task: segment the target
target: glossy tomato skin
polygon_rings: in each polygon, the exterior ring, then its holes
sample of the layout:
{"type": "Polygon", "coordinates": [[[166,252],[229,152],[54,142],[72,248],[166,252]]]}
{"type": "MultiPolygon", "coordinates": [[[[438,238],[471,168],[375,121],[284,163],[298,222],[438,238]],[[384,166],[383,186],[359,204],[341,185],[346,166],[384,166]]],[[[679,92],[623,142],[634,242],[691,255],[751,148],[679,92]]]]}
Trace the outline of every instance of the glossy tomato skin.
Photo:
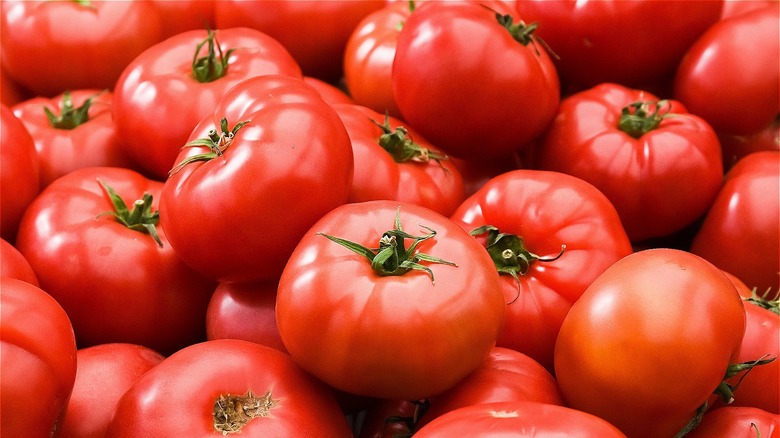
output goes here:
{"type": "Polygon", "coordinates": [[[78,367],[73,390],[62,423],[57,432],[57,437],[70,438],[104,438],[108,424],[112,417],[119,399],[140,376],[161,362],[165,358],[160,353],[143,346],[133,344],[109,343],[81,349],[77,352],[78,367]]]}
{"type": "Polygon", "coordinates": [[[617,0],[583,1],[570,0],[551,2],[543,0],[517,0],[518,16],[526,21],[539,23],[538,36],[544,40],[558,56],[555,60],[555,64],[567,89],[573,91],[583,90],[604,82],[613,82],[633,87],[644,87],[669,80],[681,58],[698,37],[719,19],[723,2],[719,0],[658,1],[650,0],[629,1],[617,0]]]}
{"type": "MultiPolygon", "coordinates": [[[[386,200],[347,204],[333,210],[321,218],[303,237],[289,260],[280,280],[276,308],[277,322],[282,339],[293,359],[305,369],[337,389],[359,395],[382,398],[414,400],[427,397],[449,388],[481,365],[493,347],[504,317],[505,304],[491,259],[474,239],[455,223],[429,209],[412,204],[386,200]],[[430,268],[436,282],[425,272],[413,270],[400,275],[383,276],[375,272],[367,259],[332,241],[319,233],[346,239],[367,247],[376,247],[384,232],[393,229],[397,213],[403,230],[417,236],[430,233],[423,226],[436,230],[437,234],[419,244],[416,250],[458,265],[420,262],[430,268]]],[[[411,244],[411,239],[406,239],[406,248],[411,244]]]]}
{"type": "Polygon", "coordinates": [[[499,23],[494,12],[477,2],[427,2],[418,7],[405,23],[399,35],[393,66],[392,81],[393,94],[403,119],[434,144],[455,157],[485,161],[517,152],[542,133],[555,114],[560,98],[558,75],[544,47],[534,39],[525,46],[514,39],[508,30],[499,23]]]}
{"type": "MultiPolygon", "coordinates": [[[[151,176],[165,181],[181,148],[185,145],[191,132],[201,119],[209,115],[227,90],[243,80],[266,74],[282,74],[301,78],[300,68],[285,47],[271,37],[256,30],[244,28],[232,28],[216,30],[216,40],[224,56],[232,49],[224,75],[209,82],[201,82],[193,76],[192,65],[197,46],[207,38],[208,33],[205,29],[185,31],[150,47],[130,62],[116,82],[113,112],[118,132],[128,155],[151,176]]],[[[198,57],[208,56],[208,43],[200,49],[198,57]]]]}
{"type": "Polygon", "coordinates": [[[40,191],[39,177],[40,171],[40,163],[33,139],[24,125],[7,106],[0,104],[0,236],[11,243],[15,242],[19,223],[26,209],[40,191]]]}
{"type": "Polygon", "coordinates": [[[674,98],[684,103],[688,109],[706,120],[718,131],[731,134],[746,135],[759,131],[771,122],[780,111],[780,58],[776,55],[780,49],[780,2],[722,20],[715,24],[692,45],[679,65],[674,80],[674,98]]]}
{"type": "Polygon", "coordinates": [[[612,425],[602,419],[590,414],[562,406],[534,402],[512,401],[473,405],[456,410],[442,416],[420,429],[414,436],[421,438],[440,438],[456,436],[467,436],[476,438],[501,437],[549,437],[566,436],[616,438],[625,438],[625,435],[612,425]]]}
{"type": "Polygon", "coordinates": [[[618,127],[623,109],[636,102],[658,102],[658,98],[651,93],[608,82],[570,96],[563,100],[556,116],[535,151],[534,161],[536,167],[571,174],[592,183],[607,196],[614,205],[632,242],[670,235],[704,215],[716,196],[722,180],[723,168],[718,139],[712,128],[701,118],[688,112],[679,102],[671,100],[660,109],[675,116],[665,116],[657,127],[636,138],[618,127]]]}
{"type": "Polygon", "coordinates": [[[333,105],[350,135],[355,163],[352,186],[349,197],[349,202],[361,202],[380,199],[395,200],[416,204],[433,210],[445,216],[450,215],[465,198],[465,187],[459,171],[449,160],[444,153],[399,119],[382,114],[362,105],[352,104],[333,105]],[[376,124],[386,124],[391,131],[396,132],[400,127],[407,130],[406,138],[428,151],[429,156],[435,154],[442,157],[439,161],[435,159],[410,159],[399,163],[392,155],[379,144],[384,130],[376,124]]]}
{"type": "Polygon", "coordinates": [[[0,376],[0,435],[10,437],[48,438],[59,425],[73,387],[76,373],[76,346],[74,334],[68,316],[60,305],[49,295],[39,288],[21,280],[7,277],[0,277],[0,365],[2,369],[0,376]]]}
{"type": "Polygon", "coordinates": [[[780,269],[780,251],[777,244],[780,240],[780,228],[777,221],[780,216],[780,151],[765,151],[751,154],[742,159],[727,173],[724,183],[693,240],[690,250],[745,282],[749,288],[757,287],[760,293],[770,288],[777,291],[780,284],[778,273],[780,269]]]}
{"type": "Polygon", "coordinates": [[[69,91],[69,98],[74,108],[82,107],[87,99],[91,99],[87,119],[77,126],[71,128],[59,127],[51,123],[44,110],[46,107],[56,116],[61,116],[65,95],[61,94],[52,98],[37,97],[29,99],[12,107],[13,112],[24,124],[34,139],[39,158],[40,168],[40,186],[42,190],[56,179],[78,168],[103,166],[134,168],[133,163],[125,153],[120,141],[112,115],[113,94],[109,91],[103,91],[95,89],[69,91]]]}
{"type": "Polygon", "coordinates": [[[150,235],[127,227],[105,212],[113,211],[112,203],[99,181],[113,188],[129,208],[146,193],[152,196],[152,210],[157,210],[154,200],[159,200],[162,184],[131,170],[121,168],[95,167],[76,170],[60,178],[47,187],[28,208],[20,226],[17,247],[33,268],[42,287],[60,303],[71,318],[80,348],[108,342],[125,342],[143,345],[166,354],[204,338],[204,317],[208,301],[215,285],[189,269],[178,257],[169,243],[161,224],[156,227],[162,246],[150,235]]]}
{"type": "Polygon", "coordinates": [[[287,1],[269,1],[221,0],[215,11],[215,17],[218,28],[247,27],[262,31],[282,43],[292,54],[306,75],[316,77],[332,83],[338,82],[343,74],[342,62],[345,46],[352,30],[364,17],[385,4],[383,0],[287,1]]]}
{"type": "Polygon", "coordinates": [[[703,416],[702,423],[685,437],[696,438],[726,437],[733,438],[775,438],[780,437],[780,418],[777,414],[751,407],[726,407],[709,412],[703,416]]]}
{"type": "Polygon", "coordinates": [[[38,280],[32,268],[22,254],[14,246],[4,239],[0,239],[0,260],[3,260],[0,264],[0,277],[12,277],[29,283],[35,286],[39,286],[38,280]]]}
{"type": "Polygon", "coordinates": [[[658,248],[635,252],[615,263],[594,281],[573,306],[562,325],[555,348],[555,371],[557,380],[567,406],[589,412],[607,420],[631,437],[670,437],[683,429],[724,378],[726,370],[738,351],[745,329],[745,312],[740,296],[727,276],[704,259],[683,250],[658,248]]]}
{"type": "Polygon", "coordinates": [[[217,2],[214,0],[150,0],[159,14],[162,24],[162,39],[168,38],[183,32],[196,29],[215,29],[215,7],[217,2]]]}
{"type": "Polygon", "coordinates": [[[250,391],[258,398],[270,392],[271,399],[277,402],[270,409],[267,417],[254,417],[240,431],[241,437],[324,436],[338,438],[353,436],[329,388],[300,369],[287,355],[272,348],[246,341],[225,339],[208,341],[190,346],[178,351],[139,378],[120,399],[105,438],[146,438],[184,436],[193,438],[223,436],[214,427],[214,406],[220,396],[242,395],[250,391]],[[186,409],[172,409],[173,406],[186,406],[186,409]]]}
{"type": "MultiPolygon", "coordinates": [[[[289,256],[302,236],[323,214],[346,202],[353,172],[352,148],[346,129],[336,113],[321,97],[317,91],[302,80],[288,76],[267,75],[246,80],[230,90],[213,110],[213,114],[201,120],[189,139],[207,138],[209,130],[220,129],[220,120],[225,118],[231,130],[238,122],[247,122],[235,135],[222,155],[211,160],[190,163],[171,175],[165,184],[160,203],[161,218],[171,243],[180,257],[202,275],[221,281],[264,281],[278,278],[289,256]],[[204,224],[214,224],[213,232],[204,232],[204,224]]],[[[180,163],[189,157],[209,150],[205,147],[184,148],[175,162],[180,163]]]]}
{"type": "MultiPolygon", "coordinates": [[[[504,173],[491,179],[474,194],[463,202],[450,218],[469,231],[485,225],[497,227],[500,232],[514,234],[522,239],[526,249],[539,257],[553,258],[564,250],[559,258],[551,262],[533,261],[526,273],[518,276],[518,281],[509,275],[501,275],[501,287],[506,304],[506,320],[497,342],[498,346],[514,349],[530,356],[549,369],[553,370],[553,352],[558,331],[571,306],[597,276],[618,260],[632,252],[631,245],[615,210],[606,197],[590,184],[576,177],[556,172],[522,169],[504,173]]],[[[484,246],[486,240],[483,235],[478,237],[484,246]]]]}
{"type": "Polygon", "coordinates": [[[304,76],[303,80],[317,90],[325,101],[331,104],[339,104],[343,103],[350,104],[355,102],[343,89],[336,85],[311,76],[304,76]]]}
{"type": "Polygon", "coordinates": [[[70,89],[112,89],[123,70],[137,55],[160,40],[162,36],[160,17],[150,2],[137,0],[116,2],[110,1],[95,1],[87,5],[80,2],[21,1],[3,1],[0,25],[1,32],[2,64],[12,78],[30,90],[36,95],[54,96],[70,89]]]}

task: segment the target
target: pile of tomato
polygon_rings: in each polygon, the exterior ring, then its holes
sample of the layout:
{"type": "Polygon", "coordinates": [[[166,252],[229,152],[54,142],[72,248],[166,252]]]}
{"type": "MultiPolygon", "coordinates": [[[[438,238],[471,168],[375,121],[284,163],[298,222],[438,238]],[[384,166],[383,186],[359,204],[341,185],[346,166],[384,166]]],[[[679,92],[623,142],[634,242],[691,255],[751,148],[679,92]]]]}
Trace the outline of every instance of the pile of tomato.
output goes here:
{"type": "Polygon", "coordinates": [[[4,0],[0,5],[0,165],[0,437],[359,437],[545,436],[651,438],[780,436],[780,3],[776,0],[448,0],[239,1],[233,0],[34,1],[4,0]]]}

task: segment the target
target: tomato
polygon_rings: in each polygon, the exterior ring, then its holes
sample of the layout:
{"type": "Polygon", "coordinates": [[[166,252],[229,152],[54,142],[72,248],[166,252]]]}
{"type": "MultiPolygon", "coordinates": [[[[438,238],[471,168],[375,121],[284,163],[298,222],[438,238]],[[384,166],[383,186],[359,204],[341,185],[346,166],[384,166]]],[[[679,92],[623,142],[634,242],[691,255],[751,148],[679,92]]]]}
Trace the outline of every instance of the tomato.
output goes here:
{"type": "Polygon", "coordinates": [[[163,360],[164,356],[155,351],[143,346],[131,344],[112,343],[98,345],[78,350],[77,355],[78,366],[73,390],[61,425],[58,429],[56,436],[86,438],[103,438],[119,399],[138,378],[163,360]]]}
{"type": "Polygon", "coordinates": [[[275,315],[276,292],[278,281],[268,281],[253,283],[220,283],[212,295],[206,314],[206,332],[208,340],[219,339],[241,339],[265,345],[286,352],[277,327],[275,315]]]}
{"type": "Polygon", "coordinates": [[[672,234],[704,215],[714,199],[721,185],[723,169],[718,139],[712,128],[701,118],[688,112],[678,101],[660,100],[650,93],[616,84],[602,84],[570,96],[562,101],[558,113],[534,153],[535,166],[577,176],[593,184],[607,196],[616,208],[630,239],[634,242],[672,234]]]}
{"type": "Polygon", "coordinates": [[[348,202],[360,202],[379,199],[396,200],[416,204],[433,210],[444,215],[450,215],[465,197],[463,180],[458,170],[441,151],[412,129],[407,128],[401,120],[381,114],[367,107],[355,104],[339,104],[333,106],[339,115],[351,139],[355,164],[352,186],[348,202]]]}
{"type": "Polygon", "coordinates": [[[392,90],[402,118],[436,146],[456,157],[484,161],[516,152],[541,134],[553,117],[559,103],[560,91],[557,73],[545,48],[534,36],[535,27],[513,20],[512,15],[495,12],[477,2],[425,2],[405,22],[399,35],[392,69],[392,90]]]}
{"type": "Polygon", "coordinates": [[[15,278],[0,277],[0,366],[3,370],[0,374],[0,436],[9,437],[49,438],[61,422],[62,416],[71,394],[76,374],[76,347],[74,335],[68,316],[59,304],[48,294],[34,285],[15,278]]]}
{"type": "Polygon", "coordinates": [[[300,68],[287,50],[278,41],[259,31],[243,28],[213,31],[193,30],[180,33],[149,48],[129,63],[116,83],[113,112],[118,132],[128,155],[152,177],[163,181],[173,166],[180,149],[187,141],[190,134],[200,120],[209,115],[225,92],[239,82],[259,75],[280,74],[301,77],[300,68]]]}
{"type": "Polygon", "coordinates": [[[625,438],[624,434],[607,422],[595,416],[562,406],[533,402],[511,401],[474,405],[462,408],[439,417],[415,433],[415,438],[439,438],[456,436],[483,437],[537,437],[570,436],[612,438],[625,438]]]}
{"type": "Polygon", "coordinates": [[[186,31],[197,29],[215,29],[215,14],[216,0],[150,0],[159,13],[162,23],[162,33],[163,39],[173,36],[186,31]]]}
{"type": "Polygon", "coordinates": [[[720,134],[719,136],[725,169],[728,170],[741,159],[753,152],[766,151],[780,151],[780,114],[774,120],[763,129],[752,134],[744,135],[736,135],[720,134]]]}
{"type": "Polygon", "coordinates": [[[285,1],[273,1],[221,0],[215,11],[217,28],[246,27],[260,30],[281,42],[293,55],[306,75],[315,77],[330,82],[337,82],[342,76],[342,62],[344,50],[352,30],[365,16],[383,6],[384,0],[342,0],[320,1],[315,0],[285,1]]]}
{"type": "Polygon", "coordinates": [[[767,6],[774,6],[779,0],[724,0],[723,7],[721,15],[721,19],[724,19],[767,6]]]}
{"type": "Polygon", "coordinates": [[[0,48],[2,52],[2,65],[13,79],[37,95],[54,96],[67,90],[84,89],[112,89],[126,65],[147,48],[157,43],[162,37],[160,16],[150,2],[138,0],[126,1],[53,1],[3,0],[0,18],[0,48]]]}
{"type": "Polygon", "coordinates": [[[353,436],[329,388],[301,370],[287,355],[272,348],[242,340],[212,340],[186,347],[172,355],[140,377],[120,399],[106,434],[106,438],[209,437],[238,433],[243,437],[319,436],[336,438],[353,436]]]}
{"type": "Polygon", "coordinates": [[[465,191],[465,197],[469,197],[475,193],[491,179],[506,172],[519,169],[524,167],[522,163],[521,159],[518,155],[515,154],[486,162],[481,162],[450,157],[451,161],[459,170],[464,181],[465,191]]]}
{"type": "Polygon", "coordinates": [[[0,105],[0,236],[11,243],[15,242],[20,220],[26,209],[40,191],[39,177],[40,171],[40,163],[33,139],[24,125],[6,105],[0,105]]]}
{"type": "Polygon", "coordinates": [[[180,260],[169,243],[153,201],[161,195],[162,183],[151,180],[129,169],[104,167],[79,169],[60,178],[48,186],[31,204],[21,222],[16,246],[33,268],[43,289],[56,298],[67,312],[73,325],[80,348],[103,343],[118,342],[140,344],[166,354],[204,338],[205,311],[215,285],[192,271],[180,260]]]}
{"type": "Polygon", "coordinates": [[[741,438],[775,438],[780,437],[780,418],[777,414],[750,407],[727,407],[712,411],[704,415],[702,423],[685,437],[690,438],[705,438],[718,437],[741,438]]]}
{"type": "Polygon", "coordinates": [[[764,291],[769,287],[776,291],[780,286],[780,250],[777,245],[780,240],[780,151],[765,151],[751,154],[739,161],[727,174],[724,183],[693,240],[690,250],[740,279],[749,287],[764,291]]]}
{"type": "Polygon", "coordinates": [[[697,412],[721,383],[740,346],[745,329],[745,310],[735,287],[720,270],[702,258],[682,250],[659,248],[635,252],[612,265],[592,282],[564,319],[555,347],[555,374],[567,406],[594,414],[610,422],[632,437],[670,437],[684,429],[696,416],[697,412]]]}
{"type": "Polygon", "coordinates": [[[354,103],[353,99],[343,90],[338,86],[317,78],[309,76],[304,76],[304,81],[316,89],[325,101],[331,104],[346,103],[354,103]]]}
{"type": "Polygon", "coordinates": [[[570,0],[551,2],[544,0],[517,0],[518,16],[526,21],[539,23],[538,37],[545,41],[556,54],[555,64],[567,89],[576,92],[604,82],[615,82],[626,86],[642,88],[669,80],[681,58],[698,37],[720,18],[723,0],[695,0],[673,1],[637,0],[627,1],[619,0],[580,1],[570,0]]]}
{"type": "Polygon", "coordinates": [[[707,120],[717,131],[732,134],[745,135],[759,131],[770,123],[780,111],[780,57],[776,56],[780,49],[780,1],[773,5],[761,8],[720,21],[707,30],[690,48],[678,66],[674,81],[674,98],[682,102],[692,112],[707,120]]]}
{"type": "Polygon", "coordinates": [[[8,75],[5,68],[0,65],[0,103],[10,107],[31,97],[29,91],[25,90],[8,75]]]}
{"type": "Polygon", "coordinates": [[[0,259],[2,262],[0,265],[0,277],[12,277],[29,283],[35,286],[39,286],[37,278],[31,266],[24,257],[14,246],[4,239],[0,239],[0,259]]]}
{"type": "Polygon", "coordinates": [[[561,323],[572,305],[596,277],[618,260],[632,252],[631,245],[614,208],[603,194],[590,184],[578,178],[561,173],[526,169],[507,172],[490,180],[473,195],[462,203],[451,218],[466,230],[474,233],[490,254],[501,277],[501,288],[506,306],[506,320],[496,345],[514,349],[530,356],[552,371],[554,345],[561,323]],[[473,231],[489,225],[491,230],[473,231]]]}
{"type": "Polygon", "coordinates": [[[431,396],[449,388],[481,365],[493,347],[504,317],[504,300],[491,259],[475,240],[454,222],[429,209],[412,204],[385,200],[342,205],[326,214],[303,236],[282,273],[277,294],[276,315],[280,335],[291,356],[302,367],[336,389],[359,395],[382,398],[414,400],[431,396]]]}
{"type": "Polygon", "coordinates": [[[40,187],[44,188],[57,178],[79,168],[103,166],[114,167],[133,167],[132,163],[123,150],[112,115],[113,94],[107,91],[91,90],[73,90],[52,98],[37,97],[27,100],[12,107],[13,112],[23,123],[34,139],[40,165],[40,187]]]}

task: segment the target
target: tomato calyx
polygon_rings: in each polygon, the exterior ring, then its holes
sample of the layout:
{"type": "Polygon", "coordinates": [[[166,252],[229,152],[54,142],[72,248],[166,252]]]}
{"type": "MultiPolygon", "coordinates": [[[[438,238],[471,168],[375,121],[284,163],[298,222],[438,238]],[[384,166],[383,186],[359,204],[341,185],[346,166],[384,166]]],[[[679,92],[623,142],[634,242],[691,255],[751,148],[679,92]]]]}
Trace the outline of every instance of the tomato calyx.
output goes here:
{"type": "Polygon", "coordinates": [[[208,30],[208,34],[206,38],[197,45],[195,53],[193,57],[192,66],[193,77],[200,83],[205,83],[212,82],[224,76],[227,72],[229,60],[230,56],[235,49],[230,49],[223,54],[222,50],[217,40],[216,33],[214,30],[208,30]],[[206,56],[199,57],[202,47],[207,44],[208,46],[208,52],[206,56]]]}
{"type": "Polygon", "coordinates": [[[405,127],[399,126],[393,130],[389,122],[389,117],[386,113],[384,123],[381,124],[373,119],[370,120],[379,127],[383,133],[378,140],[378,144],[390,154],[396,163],[404,163],[410,161],[422,163],[427,163],[431,160],[436,161],[440,166],[442,160],[449,160],[447,155],[438,153],[427,148],[421,146],[413,141],[405,127]]]}
{"type": "Polygon", "coordinates": [[[113,216],[116,220],[131,230],[137,231],[151,235],[160,248],[164,246],[157,232],[156,227],[159,222],[159,210],[151,211],[153,196],[148,193],[144,193],[142,199],[136,200],[133,204],[132,210],[129,210],[122,198],[117,194],[115,190],[103,181],[98,179],[99,183],[109,198],[113,206],[114,210],[101,213],[98,217],[105,215],[113,216]]]}
{"type": "Polygon", "coordinates": [[[522,19],[515,24],[513,17],[508,14],[502,14],[485,5],[481,5],[495,14],[496,21],[509,32],[512,38],[524,46],[532,45],[537,56],[539,56],[540,52],[536,44],[537,40],[549,54],[556,59],[560,58],[547,44],[543,39],[533,34],[539,26],[538,21],[527,25],[522,19]]]}
{"type": "Polygon", "coordinates": [[[750,298],[745,298],[744,301],[768,310],[776,314],[780,315],[780,292],[775,293],[773,298],[771,295],[771,288],[767,289],[762,295],[758,295],[756,288],[753,288],[750,298]]]}
{"type": "Polygon", "coordinates": [[[182,168],[191,163],[201,161],[208,161],[218,156],[222,156],[224,152],[231,144],[236,133],[249,122],[245,121],[239,122],[231,129],[228,128],[228,122],[226,118],[220,120],[220,133],[215,129],[210,130],[207,137],[194,140],[187,143],[184,147],[202,147],[204,146],[209,148],[209,152],[193,155],[184,159],[169,171],[169,177],[181,170],[182,168]]]}
{"type": "Polygon", "coordinates": [[[245,394],[241,395],[222,394],[215,399],[212,413],[214,430],[220,433],[224,436],[234,433],[239,433],[248,422],[256,418],[268,417],[272,408],[278,404],[278,401],[273,399],[270,390],[258,398],[250,389],[245,394]]]}
{"type": "Polygon", "coordinates": [[[653,130],[658,128],[663,120],[668,117],[676,116],[676,114],[670,114],[671,104],[668,100],[662,100],[658,101],[639,101],[631,103],[622,109],[618,124],[618,129],[637,139],[653,130]]]}
{"type": "Polygon", "coordinates": [[[379,247],[374,249],[366,247],[355,242],[323,233],[316,233],[368,259],[374,272],[381,276],[398,276],[403,275],[410,271],[423,271],[431,277],[431,284],[435,284],[434,274],[430,268],[419,262],[426,262],[458,267],[455,263],[417,251],[419,244],[436,236],[436,231],[424,225],[419,226],[430,232],[421,236],[415,236],[405,232],[401,228],[399,207],[396,214],[394,228],[383,233],[379,241],[379,247]],[[413,239],[412,244],[406,249],[405,239],[413,239]]]}
{"type": "MultiPolygon", "coordinates": [[[[520,276],[526,274],[534,262],[552,262],[559,259],[564,253],[566,249],[566,245],[562,243],[560,252],[556,255],[552,257],[541,257],[531,252],[526,248],[522,238],[516,235],[507,233],[501,233],[497,227],[490,225],[485,225],[474,229],[469,233],[473,236],[477,236],[487,234],[486,241],[486,248],[494,263],[500,275],[509,275],[513,277],[517,283],[519,297],[520,281],[520,276]]],[[[516,297],[508,304],[512,303],[518,298],[516,297]]]]}
{"type": "Polygon", "coordinates": [[[63,93],[60,103],[60,114],[56,115],[52,110],[47,107],[42,108],[51,126],[56,129],[71,130],[85,123],[89,120],[89,116],[88,112],[96,97],[104,92],[101,92],[91,96],[84,101],[81,106],[75,108],[70,91],[67,91],[63,93]]]}

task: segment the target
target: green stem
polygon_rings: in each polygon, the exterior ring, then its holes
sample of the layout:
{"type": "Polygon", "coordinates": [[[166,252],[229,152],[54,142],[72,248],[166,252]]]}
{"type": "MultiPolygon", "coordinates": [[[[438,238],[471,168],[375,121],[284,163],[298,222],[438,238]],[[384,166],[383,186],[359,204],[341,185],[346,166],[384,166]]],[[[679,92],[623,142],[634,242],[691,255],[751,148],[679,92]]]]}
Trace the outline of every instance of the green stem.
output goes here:
{"type": "Polygon", "coordinates": [[[428,163],[431,159],[441,165],[441,161],[449,159],[446,155],[438,153],[415,143],[409,135],[408,130],[402,126],[397,126],[394,131],[390,125],[389,115],[385,114],[385,119],[383,125],[372,119],[370,120],[382,130],[382,134],[378,140],[378,144],[390,154],[396,163],[404,163],[410,161],[422,163],[428,163]]]}
{"type": "Polygon", "coordinates": [[[662,100],[658,101],[638,101],[630,104],[622,109],[617,128],[635,138],[639,138],[643,135],[653,130],[658,128],[663,120],[668,117],[675,116],[675,114],[670,114],[671,104],[668,100],[662,100]]]}
{"type": "Polygon", "coordinates": [[[207,137],[194,140],[187,143],[184,147],[205,147],[209,148],[209,152],[193,155],[184,159],[169,171],[169,177],[181,170],[182,168],[191,163],[201,161],[208,161],[218,156],[222,156],[225,150],[231,145],[236,133],[249,122],[247,121],[238,122],[231,130],[225,117],[220,120],[220,133],[215,129],[210,130],[207,137]]]}
{"type": "Polygon", "coordinates": [[[106,91],[97,93],[89,97],[78,107],[74,106],[70,91],[65,91],[59,104],[61,114],[57,115],[47,107],[44,107],[44,112],[51,126],[56,129],[71,130],[85,123],[89,120],[89,110],[95,98],[106,91]]]}
{"type": "Polygon", "coordinates": [[[99,216],[110,215],[129,229],[151,235],[160,248],[164,246],[157,232],[156,227],[159,222],[159,211],[152,211],[152,204],[153,198],[151,194],[145,193],[142,199],[134,201],[132,210],[128,209],[123,199],[118,195],[114,189],[102,181],[98,180],[103,189],[108,196],[113,206],[113,211],[108,211],[100,214],[99,216]]]}
{"type": "Polygon", "coordinates": [[[224,76],[227,72],[230,56],[235,49],[230,49],[223,54],[222,50],[217,40],[215,31],[209,29],[207,37],[196,46],[196,50],[192,62],[192,70],[193,76],[198,82],[205,83],[212,82],[224,76]],[[199,58],[200,51],[205,44],[208,48],[207,55],[199,58]]]}

